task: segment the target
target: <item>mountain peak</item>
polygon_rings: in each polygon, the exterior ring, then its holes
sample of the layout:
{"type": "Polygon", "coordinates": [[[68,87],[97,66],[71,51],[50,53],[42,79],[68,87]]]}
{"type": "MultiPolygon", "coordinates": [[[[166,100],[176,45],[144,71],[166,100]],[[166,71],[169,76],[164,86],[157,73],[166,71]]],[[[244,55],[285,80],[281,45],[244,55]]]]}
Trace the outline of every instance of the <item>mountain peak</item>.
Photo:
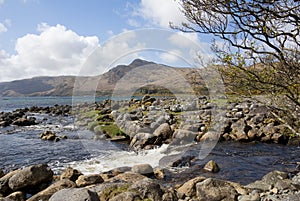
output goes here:
{"type": "Polygon", "coordinates": [[[153,64],[155,63],[144,60],[138,58],[138,59],[133,60],[132,63],[129,64],[129,66],[131,66],[136,67],[145,65],[149,64],[153,64]]]}

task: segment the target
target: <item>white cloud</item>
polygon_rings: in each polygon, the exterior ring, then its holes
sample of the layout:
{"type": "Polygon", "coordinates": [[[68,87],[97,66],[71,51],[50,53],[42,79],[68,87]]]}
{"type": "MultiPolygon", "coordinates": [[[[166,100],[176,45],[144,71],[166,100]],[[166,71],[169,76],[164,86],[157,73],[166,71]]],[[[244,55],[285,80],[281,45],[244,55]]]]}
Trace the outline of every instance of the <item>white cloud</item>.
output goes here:
{"type": "Polygon", "coordinates": [[[167,28],[169,27],[169,23],[171,22],[179,26],[182,22],[186,22],[186,19],[184,15],[181,11],[179,1],[175,0],[141,0],[140,4],[135,10],[133,14],[134,15],[143,17],[145,20],[149,21],[153,24],[158,25],[162,27],[167,28]]]}
{"type": "Polygon", "coordinates": [[[175,63],[179,61],[180,59],[181,56],[182,58],[182,52],[179,50],[170,50],[172,51],[162,53],[161,52],[160,57],[163,62],[171,63],[175,63]]]}
{"type": "Polygon", "coordinates": [[[8,55],[4,50],[0,51],[0,66],[1,72],[0,77],[0,81],[10,80],[36,76],[66,75],[77,74],[88,56],[100,45],[97,36],[89,37],[79,36],[78,34],[62,25],[50,26],[44,23],[38,26],[39,34],[28,34],[18,39],[17,38],[15,49],[17,54],[13,55],[8,55]]]}
{"type": "Polygon", "coordinates": [[[3,23],[0,23],[0,33],[3,33],[8,31],[6,27],[3,23]]]}
{"type": "Polygon", "coordinates": [[[3,3],[4,5],[4,0],[0,0],[0,7],[3,3]]]}

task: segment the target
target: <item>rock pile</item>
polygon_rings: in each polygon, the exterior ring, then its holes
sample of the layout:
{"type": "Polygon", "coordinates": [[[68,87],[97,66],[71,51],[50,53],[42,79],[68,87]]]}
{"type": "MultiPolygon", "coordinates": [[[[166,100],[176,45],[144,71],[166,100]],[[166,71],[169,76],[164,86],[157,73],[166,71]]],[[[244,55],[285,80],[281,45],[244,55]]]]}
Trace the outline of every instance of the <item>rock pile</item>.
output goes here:
{"type": "Polygon", "coordinates": [[[118,168],[110,171],[97,174],[88,175],[84,175],[77,170],[68,167],[60,176],[54,175],[50,168],[46,165],[35,165],[8,173],[0,178],[0,200],[25,201],[41,201],[62,201],[80,201],[84,200],[97,201],[107,200],[112,201],[150,200],[159,201],[193,200],[202,201],[251,201],[270,200],[274,201],[289,200],[300,200],[300,173],[291,176],[284,172],[274,171],[267,174],[262,179],[249,184],[245,186],[229,181],[218,179],[198,176],[189,180],[183,178],[176,184],[168,185],[164,184],[164,177],[156,177],[158,170],[153,168],[147,164],[142,164],[131,167],[118,168]]]}

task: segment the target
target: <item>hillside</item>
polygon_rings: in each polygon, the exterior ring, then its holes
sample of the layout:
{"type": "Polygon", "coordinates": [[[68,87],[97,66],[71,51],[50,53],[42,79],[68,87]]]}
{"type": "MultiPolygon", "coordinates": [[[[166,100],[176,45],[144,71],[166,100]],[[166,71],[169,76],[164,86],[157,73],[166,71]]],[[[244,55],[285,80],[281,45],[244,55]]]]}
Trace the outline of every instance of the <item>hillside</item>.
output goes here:
{"type": "Polygon", "coordinates": [[[135,59],[130,65],[118,65],[102,75],[86,77],[65,76],[49,77],[35,77],[30,79],[26,79],[0,83],[0,96],[68,96],[73,95],[75,89],[76,95],[93,95],[96,91],[98,95],[110,95],[114,92],[121,93],[126,93],[133,90],[137,93],[167,93],[169,89],[174,93],[184,93],[192,88],[198,91],[205,93],[205,86],[198,71],[200,69],[186,68],[175,68],[139,59],[135,59]]]}

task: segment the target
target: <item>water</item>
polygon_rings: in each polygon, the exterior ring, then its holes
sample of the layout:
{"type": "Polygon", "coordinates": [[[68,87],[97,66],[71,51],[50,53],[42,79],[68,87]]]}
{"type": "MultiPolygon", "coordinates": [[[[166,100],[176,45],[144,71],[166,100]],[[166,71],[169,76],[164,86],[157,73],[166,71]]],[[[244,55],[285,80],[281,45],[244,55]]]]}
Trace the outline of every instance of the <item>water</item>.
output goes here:
{"type": "MultiPolygon", "coordinates": [[[[141,152],[139,153],[128,151],[127,146],[104,140],[93,141],[93,133],[82,130],[74,130],[73,121],[72,117],[54,117],[38,114],[32,114],[38,118],[48,118],[46,123],[35,126],[20,128],[16,127],[0,128],[0,169],[7,171],[34,164],[43,163],[47,163],[55,172],[59,172],[66,167],[71,167],[76,168],[85,173],[97,173],[123,166],[131,166],[136,164],[149,163],[154,167],[159,166],[161,159],[168,155],[179,154],[174,152],[169,153],[167,144],[158,149],[141,152]],[[69,139],[56,142],[44,141],[39,138],[39,134],[45,130],[50,130],[54,131],[59,135],[66,135],[69,139]]],[[[257,143],[258,144],[247,144],[228,142],[218,143],[206,159],[195,162],[193,167],[175,170],[181,172],[181,177],[187,178],[202,175],[212,177],[216,177],[246,184],[260,178],[265,174],[273,170],[292,171],[297,170],[297,162],[300,162],[299,147],[257,143]],[[221,171],[217,174],[210,174],[200,171],[204,164],[211,159],[215,160],[219,164],[221,171]]],[[[33,97],[31,98],[8,98],[0,99],[0,111],[9,111],[19,108],[34,106],[52,106],[55,104],[72,104],[72,97],[33,97]]],[[[196,145],[188,153],[192,155],[197,156],[199,150],[196,145]]],[[[176,180],[176,176],[172,179],[176,180]]]]}

